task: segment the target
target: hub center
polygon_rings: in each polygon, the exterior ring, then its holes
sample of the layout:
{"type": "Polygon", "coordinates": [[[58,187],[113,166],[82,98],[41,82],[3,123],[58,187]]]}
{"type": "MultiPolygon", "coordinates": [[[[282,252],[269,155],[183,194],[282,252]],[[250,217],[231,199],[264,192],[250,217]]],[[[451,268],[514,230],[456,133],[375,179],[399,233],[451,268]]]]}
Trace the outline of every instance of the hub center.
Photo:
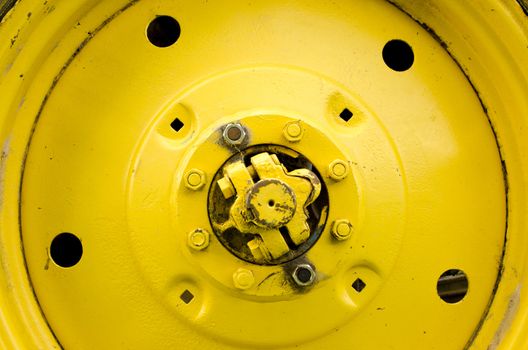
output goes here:
{"type": "Polygon", "coordinates": [[[322,185],[319,175],[313,171],[313,166],[300,155],[290,150],[281,152],[278,146],[256,146],[240,155],[236,155],[220,168],[213,184],[209,207],[209,215],[215,232],[222,243],[232,252],[245,260],[260,264],[274,264],[286,261],[306,251],[305,243],[315,235],[322,215],[321,201],[317,201],[320,197],[327,206],[326,191],[321,197],[322,185]]]}

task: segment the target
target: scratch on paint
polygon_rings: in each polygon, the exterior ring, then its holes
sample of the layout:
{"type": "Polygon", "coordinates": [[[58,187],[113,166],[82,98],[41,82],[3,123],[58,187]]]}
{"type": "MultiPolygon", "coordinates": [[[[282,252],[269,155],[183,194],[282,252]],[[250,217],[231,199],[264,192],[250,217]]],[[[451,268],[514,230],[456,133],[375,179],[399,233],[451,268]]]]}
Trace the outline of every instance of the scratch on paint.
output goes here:
{"type": "Polygon", "coordinates": [[[6,168],[6,163],[9,152],[10,142],[10,137],[8,137],[4,142],[1,153],[0,158],[0,209],[2,208],[3,200],[4,184],[4,180],[6,168]]]}
{"type": "Polygon", "coordinates": [[[501,343],[507,332],[510,328],[519,308],[521,289],[520,284],[512,294],[509,301],[507,309],[501,322],[496,332],[492,341],[488,347],[488,350],[494,350],[498,349],[501,343]]]}

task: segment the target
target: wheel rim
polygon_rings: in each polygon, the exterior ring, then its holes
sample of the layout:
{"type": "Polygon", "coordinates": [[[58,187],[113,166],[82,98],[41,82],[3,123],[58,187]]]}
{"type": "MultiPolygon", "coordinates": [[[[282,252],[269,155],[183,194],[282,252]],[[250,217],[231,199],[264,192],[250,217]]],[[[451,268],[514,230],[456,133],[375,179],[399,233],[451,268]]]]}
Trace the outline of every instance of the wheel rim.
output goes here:
{"type": "MultiPolygon", "coordinates": [[[[511,39],[505,44],[482,36],[494,19],[472,5],[447,5],[443,8],[384,3],[323,5],[287,7],[271,1],[256,7],[214,5],[162,4],[156,9],[143,2],[104,4],[88,1],[81,6],[19,4],[9,16],[1,34],[15,32],[3,51],[2,62],[13,62],[1,84],[11,104],[1,109],[6,121],[4,151],[3,227],[6,255],[6,280],[16,284],[17,295],[10,328],[17,324],[15,315],[34,315],[31,328],[20,323],[18,333],[30,332],[32,343],[80,348],[134,346],[172,347],[198,341],[207,347],[284,347],[300,345],[307,349],[346,344],[358,348],[426,347],[456,348],[522,344],[515,336],[522,328],[519,304],[524,256],[522,241],[523,176],[522,135],[513,127],[526,121],[505,116],[522,116],[527,107],[522,97],[527,78],[515,68],[527,53],[518,51],[527,30],[505,16],[520,10],[515,3],[491,6],[511,39]],[[213,232],[208,219],[207,192],[217,184],[212,179],[222,164],[240,149],[224,146],[216,130],[237,121],[253,136],[245,147],[272,144],[288,147],[311,159],[329,190],[328,220],[319,238],[306,253],[280,267],[258,266],[234,257],[211,233],[205,250],[189,248],[189,233],[199,229],[213,232]],[[350,176],[337,182],[324,170],[336,159],[350,165],[350,176]],[[203,188],[189,189],[183,180],[190,169],[203,171],[203,188]],[[284,137],[283,127],[300,119],[304,133],[298,140],[284,137]],[[294,276],[299,266],[314,270],[310,286],[301,286],[294,276]],[[343,220],[352,224],[351,237],[337,239],[333,227],[343,220]],[[464,14],[465,22],[455,22],[472,42],[447,25],[464,14]],[[455,320],[461,320],[454,335],[444,339],[455,320]],[[475,50],[496,64],[489,68],[475,50]],[[9,245],[22,247],[24,255],[16,255],[9,245]],[[20,225],[13,219],[19,201],[20,225]],[[500,74],[502,81],[494,85],[489,79],[500,74]],[[509,87],[509,97],[499,91],[509,87]],[[49,29],[36,35],[35,28],[49,29]],[[44,57],[42,67],[35,58],[44,57]]],[[[9,337],[14,344],[25,338],[9,337]]]]}

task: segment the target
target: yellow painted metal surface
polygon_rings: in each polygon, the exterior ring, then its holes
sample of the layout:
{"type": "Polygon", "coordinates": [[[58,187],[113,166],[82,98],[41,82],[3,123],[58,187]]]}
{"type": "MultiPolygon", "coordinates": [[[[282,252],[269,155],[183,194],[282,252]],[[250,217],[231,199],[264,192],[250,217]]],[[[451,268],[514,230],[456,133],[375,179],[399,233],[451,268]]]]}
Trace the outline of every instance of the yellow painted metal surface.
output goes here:
{"type": "Polygon", "coordinates": [[[0,24],[0,138],[3,147],[0,165],[0,347],[7,349],[173,349],[515,349],[526,349],[526,236],[527,113],[528,23],[516,1],[266,1],[135,1],[113,0],[41,1],[21,0],[0,24]],[[63,267],[54,256],[53,241],[65,231],[79,238],[83,255],[69,267],[63,267]],[[149,40],[149,24],[160,15],[173,17],[181,29],[171,46],[149,40]],[[408,70],[392,67],[383,51],[395,39],[408,43],[414,58],[408,70]],[[458,302],[446,302],[439,293],[440,276],[447,271],[450,281],[467,275],[467,290],[458,302]],[[231,234],[216,223],[228,222],[239,231],[231,234]],[[260,195],[253,186],[267,180],[260,195]]]}

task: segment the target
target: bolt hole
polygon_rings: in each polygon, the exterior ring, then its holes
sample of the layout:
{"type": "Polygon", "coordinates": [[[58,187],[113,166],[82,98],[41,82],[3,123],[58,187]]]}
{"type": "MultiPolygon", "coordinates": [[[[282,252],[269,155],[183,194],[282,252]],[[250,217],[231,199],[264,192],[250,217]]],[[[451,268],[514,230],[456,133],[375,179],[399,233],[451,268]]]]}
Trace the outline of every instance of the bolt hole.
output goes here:
{"type": "Polygon", "coordinates": [[[345,108],[340,114],[340,118],[346,122],[348,122],[353,116],[353,114],[349,109],[345,108]]]}
{"type": "Polygon", "coordinates": [[[454,269],[450,269],[443,273],[438,280],[437,285],[437,292],[440,298],[445,302],[451,304],[457,303],[464,299],[467,293],[469,284],[468,279],[466,275],[462,270],[454,269]]]}
{"type": "Polygon", "coordinates": [[[276,203],[275,202],[274,200],[269,200],[269,201],[268,203],[269,207],[274,207],[276,203]]]}
{"type": "Polygon", "coordinates": [[[172,129],[178,132],[184,127],[184,123],[178,118],[176,118],[170,125],[172,129]]]}
{"type": "Polygon", "coordinates": [[[186,289],[180,296],[180,298],[185,304],[189,304],[194,298],[194,296],[190,291],[186,289]]]}
{"type": "Polygon", "coordinates": [[[366,284],[362,279],[358,278],[352,283],[352,288],[358,292],[358,293],[362,292],[362,291],[366,286],[366,284]]]}
{"type": "Polygon", "coordinates": [[[391,41],[387,42],[383,49],[382,53],[383,59],[386,65],[390,68],[395,71],[402,72],[410,69],[414,62],[414,54],[412,49],[410,45],[404,41],[396,39],[391,41]]]}
{"type": "Polygon", "coordinates": [[[79,238],[73,234],[65,232],[59,234],[52,240],[50,248],[50,255],[52,259],[58,266],[66,268],[71,267],[77,264],[80,260],[82,256],[83,252],[83,247],[81,242],[79,238]]]}
{"type": "Polygon", "coordinates": [[[151,21],[147,29],[147,37],[150,42],[154,45],[161,48],[168,47],[174,44],[179,38],[181,33],[181,29],[179,24],[177,20],[169,16],[164,15],[162,16],[158,16],[151,21]]]}

